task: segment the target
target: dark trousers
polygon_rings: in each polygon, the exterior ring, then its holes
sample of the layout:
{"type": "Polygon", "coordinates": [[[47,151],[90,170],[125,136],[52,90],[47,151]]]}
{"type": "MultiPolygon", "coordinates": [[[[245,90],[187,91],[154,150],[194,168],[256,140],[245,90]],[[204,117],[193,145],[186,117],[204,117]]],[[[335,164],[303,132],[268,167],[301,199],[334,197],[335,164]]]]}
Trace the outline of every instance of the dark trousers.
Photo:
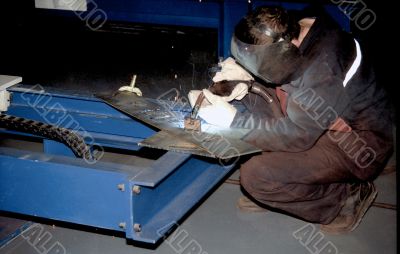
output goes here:
{"type": "Polygon", "coordinates": [[[311,222],[325,224],[331,222],[338,214],[344,202],[348,195],[349,182],[357,181],[356,177],[349,171],[350,167],[354,167],[353,163],[348,159],[343,156],[343,152],[324,134],[312,148],[306,151],[297,153],[277,152],[265,152],[259,155],[253,157],[241,166],[240,171],[240,179],[242,187],[256,200],[266,205],[283,211],[311,222]]]}
{"type": "MultiPolygon", "coordinates": [[[[240,169],[240,177],[241,185],[249,195],[261,203],[314,223],[326,224],[332,221],[338,214],[348,194],[349,183],[358,180],[351,172],[355,165],[325,133],[310,150],[296,153],[282,152],[265,152],[253,157],[242,165],[240,169]]],[[[250,94],[243,102],[249,110],[266,109],[263,113],[272,117],[284,117],[279,112],[279,104],[261,105],[265,103],[255,96],[250,94]]],[[[276,95],[271,88],[271,94],[276,99],[276,95]]]]}

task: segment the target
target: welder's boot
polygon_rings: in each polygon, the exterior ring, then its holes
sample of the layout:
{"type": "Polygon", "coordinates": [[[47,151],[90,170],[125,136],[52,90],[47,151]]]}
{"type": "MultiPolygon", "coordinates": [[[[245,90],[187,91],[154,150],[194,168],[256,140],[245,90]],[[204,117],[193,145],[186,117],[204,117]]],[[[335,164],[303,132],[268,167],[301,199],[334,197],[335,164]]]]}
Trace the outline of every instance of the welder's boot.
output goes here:
{"type": "Polygon", "coordinates": [[[373,184],[374,183],[365,182],[367,183],[358,183],[350,185],[350,195],[345,201],[344,205],[336,218],[329,224],[320,226],[321,231],[332,234],[338,234],[347,233],[353,231],[360,223],[364,215],[373,202],[377,195],[377,192],[373,184]]]}
{"type": "Polygon", "coordinates": [[[243,196],[239,198],[237,202],[237,206],[241,211],[246,212],[264,212],[268,211],[266,208],[262,207],[247,197],[245,196],[243,196]]]}

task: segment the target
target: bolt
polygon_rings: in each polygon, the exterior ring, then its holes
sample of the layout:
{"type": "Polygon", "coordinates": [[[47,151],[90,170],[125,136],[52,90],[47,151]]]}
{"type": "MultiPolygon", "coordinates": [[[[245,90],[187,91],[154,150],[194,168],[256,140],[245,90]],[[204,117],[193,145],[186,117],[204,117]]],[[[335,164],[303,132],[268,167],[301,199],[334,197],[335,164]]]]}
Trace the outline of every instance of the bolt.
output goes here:
{"type": "Polygon", "coordinates": [[[123,184],[118,184],[117,187],[120,191],[125,191],[125,185],[123,184]]]}
{"type": "Polygon", "coordinates": [[[140,194],[141,190],[140,186],[136,185],[134,185],[132,189],[133,193],[137,195],[140,194]]]}
{"type": "Polygon", "coordinates": [[[135,232],[141,232],[141,225],[139,223],[135,223],[133,226],[135,232]]]}
{"type": "Polygon", "coordinates": [[[124,222],[120,222],[119,225],[120,228],[122,229],[126,229],[126,223],[124,222]]]}

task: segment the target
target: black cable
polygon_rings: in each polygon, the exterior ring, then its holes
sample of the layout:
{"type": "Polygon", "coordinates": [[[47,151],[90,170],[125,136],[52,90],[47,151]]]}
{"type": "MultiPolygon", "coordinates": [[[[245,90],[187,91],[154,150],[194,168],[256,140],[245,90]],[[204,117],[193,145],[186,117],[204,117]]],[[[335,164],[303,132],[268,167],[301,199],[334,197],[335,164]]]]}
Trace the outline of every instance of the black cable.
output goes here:
{"type": "Polygon", "coordinates": [[[81,136],[74,132],[68,129],[59,127],[41,122],[37,121],[9,115],[0,113],[0,127],[31,134],[58,141],[70,147],[73,152],[77,157],[86,159],[87,160],[92,160],[93,158],[89,147],[81,136]]]}

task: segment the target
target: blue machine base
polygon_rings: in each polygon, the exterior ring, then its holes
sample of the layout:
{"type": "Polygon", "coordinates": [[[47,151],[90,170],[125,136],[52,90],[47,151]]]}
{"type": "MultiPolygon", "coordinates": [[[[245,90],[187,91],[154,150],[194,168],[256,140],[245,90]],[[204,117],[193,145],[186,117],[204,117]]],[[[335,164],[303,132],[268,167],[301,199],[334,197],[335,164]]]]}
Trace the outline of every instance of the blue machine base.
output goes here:
{"type": "MultiPolygon", "coordinates": [[[[233,165],[228,167],[219,165],[217,160],[205,159],[186,154],[169,151],[146,166],[98,161],[91,163],[79,158],[75,158],[69,148],[53,140],[43,140],[44,152],[36,152],[0,146],[0,211],[9,212],[125,232],[126,238],[147,243],[157,243],[186,214],[231,171],[233,165]]],[[[72,119],[77,130],[85,133],[89,144],[93,146],[116,148],[135,151],[141,149],[136,144],[155,133],[155,130],[115,110],[96,98],[29,90],[15,87],[12,91],[12,103],[7,114],[59,125],[63,127],[71,127],[66,119],[72,119]]],[[[11,133],[22,137],[30,135],[0,129],[0,133],[11,133]]]]}

